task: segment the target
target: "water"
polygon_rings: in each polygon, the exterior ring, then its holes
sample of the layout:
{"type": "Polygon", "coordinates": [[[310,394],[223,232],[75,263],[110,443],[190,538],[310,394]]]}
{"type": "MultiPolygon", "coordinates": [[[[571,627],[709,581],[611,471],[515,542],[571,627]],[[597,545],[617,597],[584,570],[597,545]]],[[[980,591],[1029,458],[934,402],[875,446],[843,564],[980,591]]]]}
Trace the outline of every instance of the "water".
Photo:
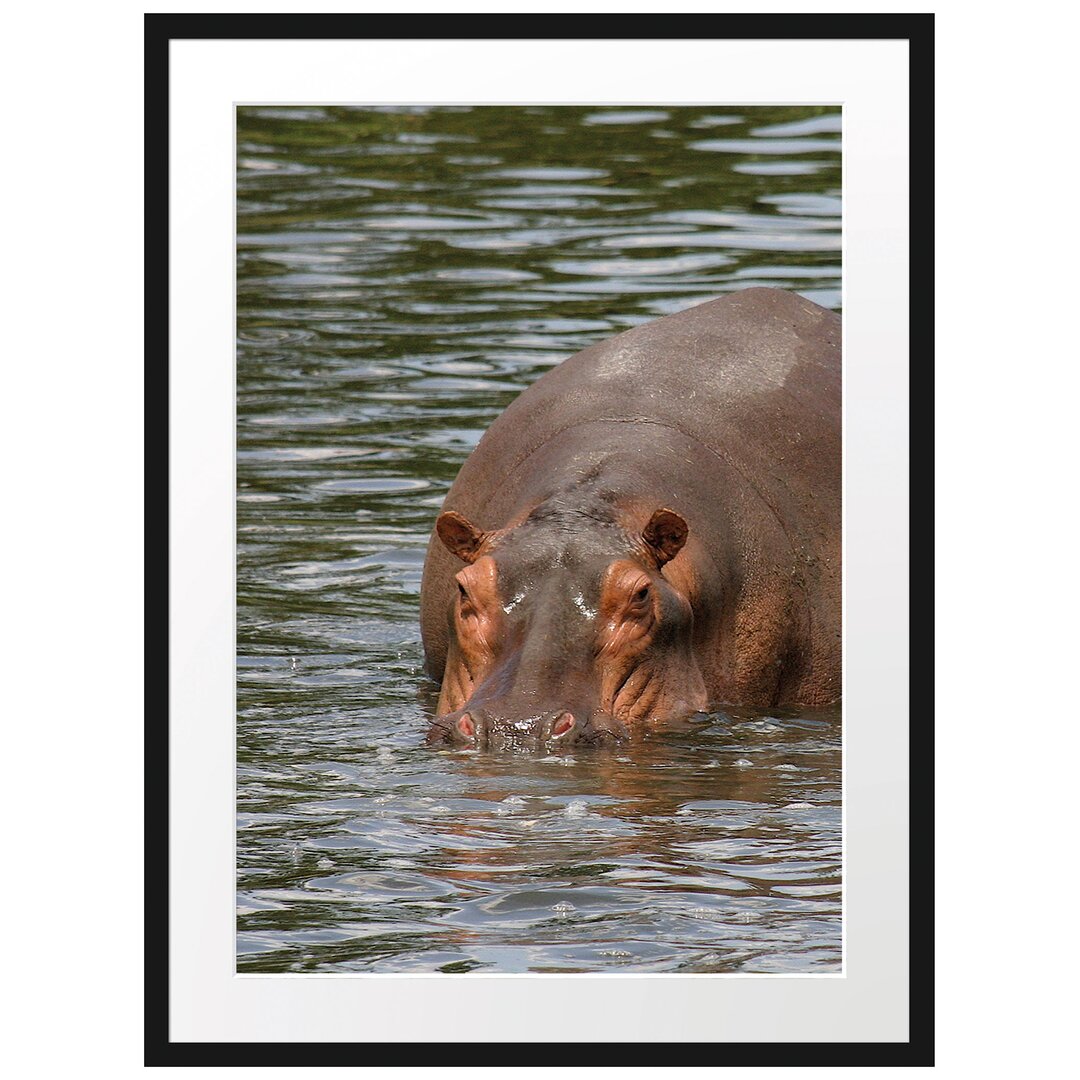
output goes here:
{"type": "Polygon", "coordinates": [[[438,691],[423,673],[418,618],[420,576],[427,539],[446,490],[482,432],[522,389],[571,353],[637,324],[753,284],[789,288],[834,309],[840,304],[840,117],[831,108],[275,108],[241,108],[238,118],[238,971],[256,972],[834,972],[841,962],[841,735],[839,711],[761,716],[734,709],[699,727],[614,751],[539,757],[434,750],[422,744],[438,691]]]}

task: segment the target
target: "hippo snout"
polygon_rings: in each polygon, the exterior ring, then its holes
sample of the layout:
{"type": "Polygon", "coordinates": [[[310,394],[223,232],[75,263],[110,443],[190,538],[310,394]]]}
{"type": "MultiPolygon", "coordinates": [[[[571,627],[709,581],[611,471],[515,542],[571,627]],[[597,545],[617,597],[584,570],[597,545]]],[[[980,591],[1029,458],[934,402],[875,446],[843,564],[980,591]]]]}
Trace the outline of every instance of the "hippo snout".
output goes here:
{"type": "Polygon", "coordinates": [[[535,717],[520,719],[510,719],[496,716],[473,705],[439,718],[432,725],[428,734],[428,742],[434,744],[449,744],[464,748],[495,749],[520,747],[531,749],[553,749],[578,741],[585,728],[573,713],[565,709],[535,717]]]}
{"type": "Polygon", "coordinates": [[[606,745],[630,739],[630,733],[626,724],[605,713],[580,714],[563,708],[535,717],[515,720],[495,715],[473,704],[437,719],[429,729],[427,740],[429,744],[488,750],[513,749],[554,752],[572,745],[606,745]]]}
{"type": "Polygon", "coordinates": [[[461,747],[478,745],[486,735],[486,726],[477,724],[473,717],[473,710],[463,709],[440,717],[432,723],[427,735],[427,742],[434,745],[447,744],[461,747]]]}

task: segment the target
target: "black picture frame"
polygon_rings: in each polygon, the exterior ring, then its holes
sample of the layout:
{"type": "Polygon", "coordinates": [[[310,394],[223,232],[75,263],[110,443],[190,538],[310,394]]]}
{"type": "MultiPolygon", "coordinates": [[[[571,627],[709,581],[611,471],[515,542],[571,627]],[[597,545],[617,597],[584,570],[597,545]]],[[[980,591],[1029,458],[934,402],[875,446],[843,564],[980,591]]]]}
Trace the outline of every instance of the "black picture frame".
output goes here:
{"type": "Polygon", "coordinates": [[[641,1066],[687,1064],[819,1066],[934,1065],[934,916],[924,897],[932,893],[934,877],[934,764],[932,739],[934,662],[932,537],[934,508],[933,439],[934,342],[933,209],[934,125],[934,16],[928,14],[878,15],[694,15],[694,39],[901,39],[909,42],[910,191],[910,356],[920,358],[910,368],[910,458],[911,493],[917,492],[918,514],[911,513],[911,579],[920,587],[920,618],[911,620],[909,700],[921,703],[919,753],[910,755],[909,940],[919,944],[919,969],[909,963],[909,1040],[905,1042],[542,1043],[496,1042],[329,1043],[175,1042],[169,1038],[169,950],[159,940],[162,920],[168,925],[169,852],[159,839],[169,831],[169,735],[161,713],[168,710],[169,604],[156,575],[163,558],[161,537],[168,537],[168,505],[159,480],[169,469],[169,44],[178,39],[510,39],[661,40],[687,37],[686,29],[659,15],[620,15],[617,20],[529,15],[284,15],[149,14],[145,16],[145,277],[146,545],[159,553],[146,579],[145,864],[144,902],[147,913],[145,936],[144,1065],[349,1066],[381,1064],[564,1065],[568,1063],[641,1066]]]}

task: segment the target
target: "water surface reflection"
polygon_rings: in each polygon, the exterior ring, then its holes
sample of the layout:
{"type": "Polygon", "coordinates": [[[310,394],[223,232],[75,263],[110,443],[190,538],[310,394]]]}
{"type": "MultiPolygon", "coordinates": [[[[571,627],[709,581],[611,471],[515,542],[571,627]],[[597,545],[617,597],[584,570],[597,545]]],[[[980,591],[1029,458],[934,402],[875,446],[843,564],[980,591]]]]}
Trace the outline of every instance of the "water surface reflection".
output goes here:
{"type": "Polygon", "coordinates": [[[615,751],[537,758],[436,751],[421,745],[435,696],[422,674],[417,615],[421,565],[433,518],[459,466],[494,417],[544,371],[575,351],[633,325],[752,284],[784,286],[834,308],[840,301],[840,117],[832,108],[244,108],[238,116],[238,962],[240,971],[836,971],[840,962],[840,715],[717,715],[708,726],[615,751]]]}

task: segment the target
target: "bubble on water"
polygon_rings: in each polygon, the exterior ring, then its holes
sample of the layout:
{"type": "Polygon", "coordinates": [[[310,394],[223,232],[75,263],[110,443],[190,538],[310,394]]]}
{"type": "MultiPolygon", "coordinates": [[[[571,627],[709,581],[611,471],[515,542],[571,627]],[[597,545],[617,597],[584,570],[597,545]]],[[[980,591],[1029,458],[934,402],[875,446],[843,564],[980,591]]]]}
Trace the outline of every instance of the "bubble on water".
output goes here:
{"type": "Polygon", "coordinates": [[[525,801],[522,797],[515,795],[507,797],[498,804],[495,809],[495,813],[499,816],[505,816],[515,812],[525,805],[525,801]]]}
{"type": "Polygon", "coordinates": [[[334,868],[334,864],[329,858],[320,858],[316,864],[318,869],[328,870],[334,868]]]}
{"type": "Polygon", "coordinates": [[[388,793],[388,794],[377,796],[373,799],[373,802],[380,805],[388,803],[395,799],[395,795],[388,793]]]}
{"type": "Polygon", "coordinates": [[[760,913],[752,911],[739,912],[735,917],[735,921],[744,924],[748,924],[760,920],[762,917],[760,913]]]}
{"type": "Polygon", "coordinates": [[[793,764],[785,763],[774,766],[774,769],[780,771],[798,771],[798,767],[793,764]]]}
{"type": "Polygon", "coordinates": [[[782,809],[786,811],[805,810],[811,810],[815,808],[813,804],[805,802],[794,802],[784,806],[782,809]]]}
{"type": "Polygon", "coordinates": [[[395,752],[391,748],[385,747],[380,747],[376,753],[376,757],[379,761],[388,762],[395,760],[395,752]]]}
{"type": "Polygon", "coordinates": [[[573,818],[580,818],[586,816],[589,812],[587,803],[583,801],[573,801],[566,806],[564,811],[567,816],[573,818]]]}
{"type": "Polygon", "coordinates": [[[452,808],[444,804],[438,804],[430,808],[431,813],[436,814],[443,814],[452,813],[452,808]]]}
{"type": "Polygon", "coordinates": [[[782,731],[783,729],[780,725],[767,719],[751,721],[738,725],[744,730],[761,734],[774,734],[782,731]]]}
{"type": "Polygon", "coordinates": [[[695,907],[686,913],[691,917],[697,919],[704,920],[712,918],[713,913],[708,908],[702,907],[695,907]]]}
{"type": "Polygon", "coordinates": [[[576,759],[570,756],[566,756],[561,759],[561,764],[564,766],[571,766],[576,763],[576,759]]]}
{"type": "Polygon", "coordinates": [[[632,953],[624,950],[614,949],[608,949],[606,950],[599,950],[597,955],[615,958],[630,958],[634,955],[632,953]]]}
{"type": "Polygon", "coordinates": [[[735,767],[743,768],[748,767],[752,767],[753,762],[749,760],[744,758],[740,758],[733,763],[735,767]]]}
{"type": "Polygon", "coordinates": [[[297,843],[290,850],[290,858],[295,863],[299,863],[303,858],[303,851],[301,845],[297,843]]]}
{"type": "Polygon", "coordinates": [[[538,823],[538,819],[532,819],[530,820],[526,820],[521,822],[521,827],[525,829],[531,829],[535,827],[538,823]]]}
{"type": "Polygon", "coordinates": [[[550,908],[561,918],[567,917],[575,908],[573,904],[567,901],[560,901],[550,908]]]}

